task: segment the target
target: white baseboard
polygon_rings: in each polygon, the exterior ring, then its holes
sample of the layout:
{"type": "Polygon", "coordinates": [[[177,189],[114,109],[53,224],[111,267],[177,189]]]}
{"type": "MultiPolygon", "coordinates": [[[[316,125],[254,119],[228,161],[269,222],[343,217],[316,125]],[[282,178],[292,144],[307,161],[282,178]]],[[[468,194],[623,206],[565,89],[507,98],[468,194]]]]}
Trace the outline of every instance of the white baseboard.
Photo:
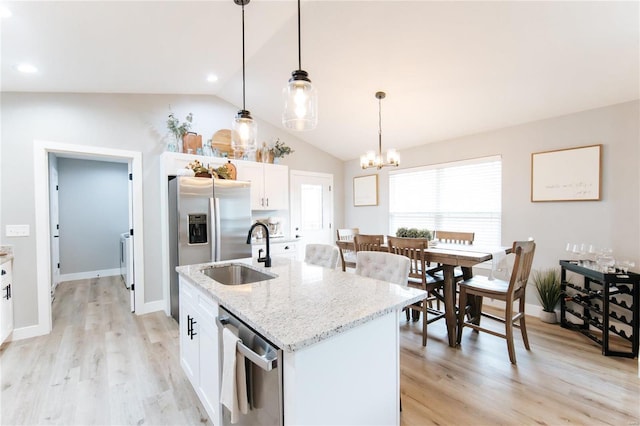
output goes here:
{"type": "Polygon", "coordinates": [[[108,276],[115,276],[120,275],[120,268],[115,268],[113,269],[99,270],[74,273],[66,274],[61,274],[60,277],[59,282],[87,279],[108,276]]]}
{"type": "Polygon", "coordinates": [[[50,333],[50,330],[46,330],[45,328],[40,325],[31,325],[33,326],[28,326],[14,329],[12,333],[6,341],[16,341],[34,337],[42,336],[50,333]]]}
{"type": "Polygon", "coordinates": [[[160,311],[164,311],[165,305],[164,300],[157,300],[159,301],[147,302],[141,307],[136,306],[135,315],[142,315],[153,312],[160,311]]]}

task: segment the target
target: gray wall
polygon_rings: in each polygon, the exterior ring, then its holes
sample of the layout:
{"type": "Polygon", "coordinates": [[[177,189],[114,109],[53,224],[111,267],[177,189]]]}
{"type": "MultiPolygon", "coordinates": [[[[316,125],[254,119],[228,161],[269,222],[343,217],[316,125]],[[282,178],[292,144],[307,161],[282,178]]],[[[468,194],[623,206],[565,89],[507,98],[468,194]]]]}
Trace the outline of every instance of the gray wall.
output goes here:
{"type": "Polygon", "coordinates": [[[64,158],[58,158],[60,247],[61,274],[116,269],[120,268],[120,234],[129,230],[128,209],[129,204],[128,193],[128,164],[120,163],[64,158]]]}
{"type": "MultiPolygon", "coordinates": [[[[614,257],[633,259],[640,266],[640,118],[640,101],[635,101],[544,120],[433,144],[429,144],[401,151],[401,169],[492,155],[501,155],[503,175],[502,198],[502,245],[510,245],[514,240],[535,237],[537,245],[533,268],[557,267],[559,259],[566,258],[565,247],[568,242],[589,243],[614,249],[614,257]],[[602,201],[531,203],[530,198],[531,153],[594,144],[603,144],[602,167],[602,201]]],[[[352,177],[374,173],[368,170],[361,170],[357,161],[345,163],[345,227],[359,227],[362,233],[388,233],[388,168],[379,172],[379,205],[374,207],[353,207],[352,177]]],[[[536,303],[535,297],[528,297],[528,303],[536,303]]]]}
{"type": "MultiPolygon", "coordinates": [[[[33,158],[33,140],[40,139],[62,143],[94,146],[142,152],[143,178],[145,303],[160,300],[163,296],[160,259],[160,215],[156,213],[160,206],[160,156],[170,136],[166,129],[166,121],[170,108],[182,121],[188,112],[194,112],[194,130],[203,135],[203,139],[209,139],[218,129],[229,128],[238,108],[213,96],[75,94],[1,93],[1,142],[0,177],[2,200],[0,229],[4,230],[6,224],[30,224],[32,232],[29,237],[7,238],[2,231],[0,244],[14,245],[14,275],[16,284],[14,289],[15,319],[16,328],[38,324],[36,275],[35,218],[33,158]]],[[[259,141],[268,141],[277,136],[296,151],[281,162],[293,169],[332,173],[338,183],[342,180],[343,166],[341,161],[303,142],[279,128],[258,120],[259,141]]],[[[336,213],[342,215],[342,191],[336,191],[336,213]]]]}

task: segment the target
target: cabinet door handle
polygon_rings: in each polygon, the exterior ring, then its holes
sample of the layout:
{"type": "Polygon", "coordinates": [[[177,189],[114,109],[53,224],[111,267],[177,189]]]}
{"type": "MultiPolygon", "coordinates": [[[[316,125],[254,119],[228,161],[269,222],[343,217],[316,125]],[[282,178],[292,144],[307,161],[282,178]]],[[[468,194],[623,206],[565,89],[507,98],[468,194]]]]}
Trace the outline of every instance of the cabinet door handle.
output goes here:
{"type": "Polygon", "coordinates": [[[197,323],[192,316],[191,319],[191,330],[190,337],[192,341],[193,339],[193,337],[198,334],[194,331],[194,324],[198,324],[197,323]]]}
{"type": "Polygon", "coordinates": [[[270,199],[266,198],[266,205],[268,208],[269,204],[269,200],[270,199]]]}
{"type": "Polygon", "coordinates": [[[192,332],[193,334],[193,317],[192,317],[189,315],[187,315],[187,335],[190,336],[191,339],[193,339],[192,332]]]}
{"type": "Polygon", "coordinates": [[[5,290],[5,295],[2,297],[5,298],[7,300],[9,300],[11,296],[10,295],[10,285],[8,285],[3,288],[4,292],[5,290]]]}
{"type": "Polygon", "coordinates": [[[3,276],[7,274],[6,270],[2,269],[1,272],[0,276],[1,275],[3,276]]]}
{"type": "Polygon", "coordinates": [[[284,250],[288,250],[291,248],[289,246],[285,246],[284,249],[284,250]]]}

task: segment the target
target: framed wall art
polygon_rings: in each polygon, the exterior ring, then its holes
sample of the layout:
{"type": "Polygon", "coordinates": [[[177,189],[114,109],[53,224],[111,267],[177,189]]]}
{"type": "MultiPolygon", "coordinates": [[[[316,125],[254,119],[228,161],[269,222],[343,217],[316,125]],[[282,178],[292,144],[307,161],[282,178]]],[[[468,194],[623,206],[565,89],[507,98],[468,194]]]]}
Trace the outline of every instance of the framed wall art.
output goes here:
{"type": "Polygon", "coordinates": [[[531,202],[566,201],[596,201],[601,200],[601,185],[602,179],[601,162],[602,144],[535,153],[531,153],[531,202]]]}
{"type": "Polygon", "coordinates": [[[378,204],[378,174],[373,175],[359,176],[353,178],[353,194],[354,206],[374,206],[378,204]]]}

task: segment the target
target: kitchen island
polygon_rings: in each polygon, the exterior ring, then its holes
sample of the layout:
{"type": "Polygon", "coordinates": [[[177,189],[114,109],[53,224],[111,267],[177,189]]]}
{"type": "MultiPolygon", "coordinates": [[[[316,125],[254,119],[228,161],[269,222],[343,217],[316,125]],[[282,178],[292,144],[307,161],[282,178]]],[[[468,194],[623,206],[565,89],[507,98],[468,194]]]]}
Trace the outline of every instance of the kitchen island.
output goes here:
{"type": "Polygon", "coordinates": [[[178,267],[181,290],[181,362],[215,425],[223,424],[219,406],[219,347],[215,322],[219,307],[224,308],[282,351],[282,391],[285,424],[399,424],[399,313],[403,307],[426,298],[426,292],[283,258],[274,258],[272,268],[264,269],[252,260],[245,261],[251,267],[277,276],[266,280],[242,285],[224,285],[201,273],[204,269],[231,261],[178,267]],[[195,335],[200,339],[198,358],[189,349],[195,335]],[[194,313],[184,312],[194,308],[194,313]]]}

